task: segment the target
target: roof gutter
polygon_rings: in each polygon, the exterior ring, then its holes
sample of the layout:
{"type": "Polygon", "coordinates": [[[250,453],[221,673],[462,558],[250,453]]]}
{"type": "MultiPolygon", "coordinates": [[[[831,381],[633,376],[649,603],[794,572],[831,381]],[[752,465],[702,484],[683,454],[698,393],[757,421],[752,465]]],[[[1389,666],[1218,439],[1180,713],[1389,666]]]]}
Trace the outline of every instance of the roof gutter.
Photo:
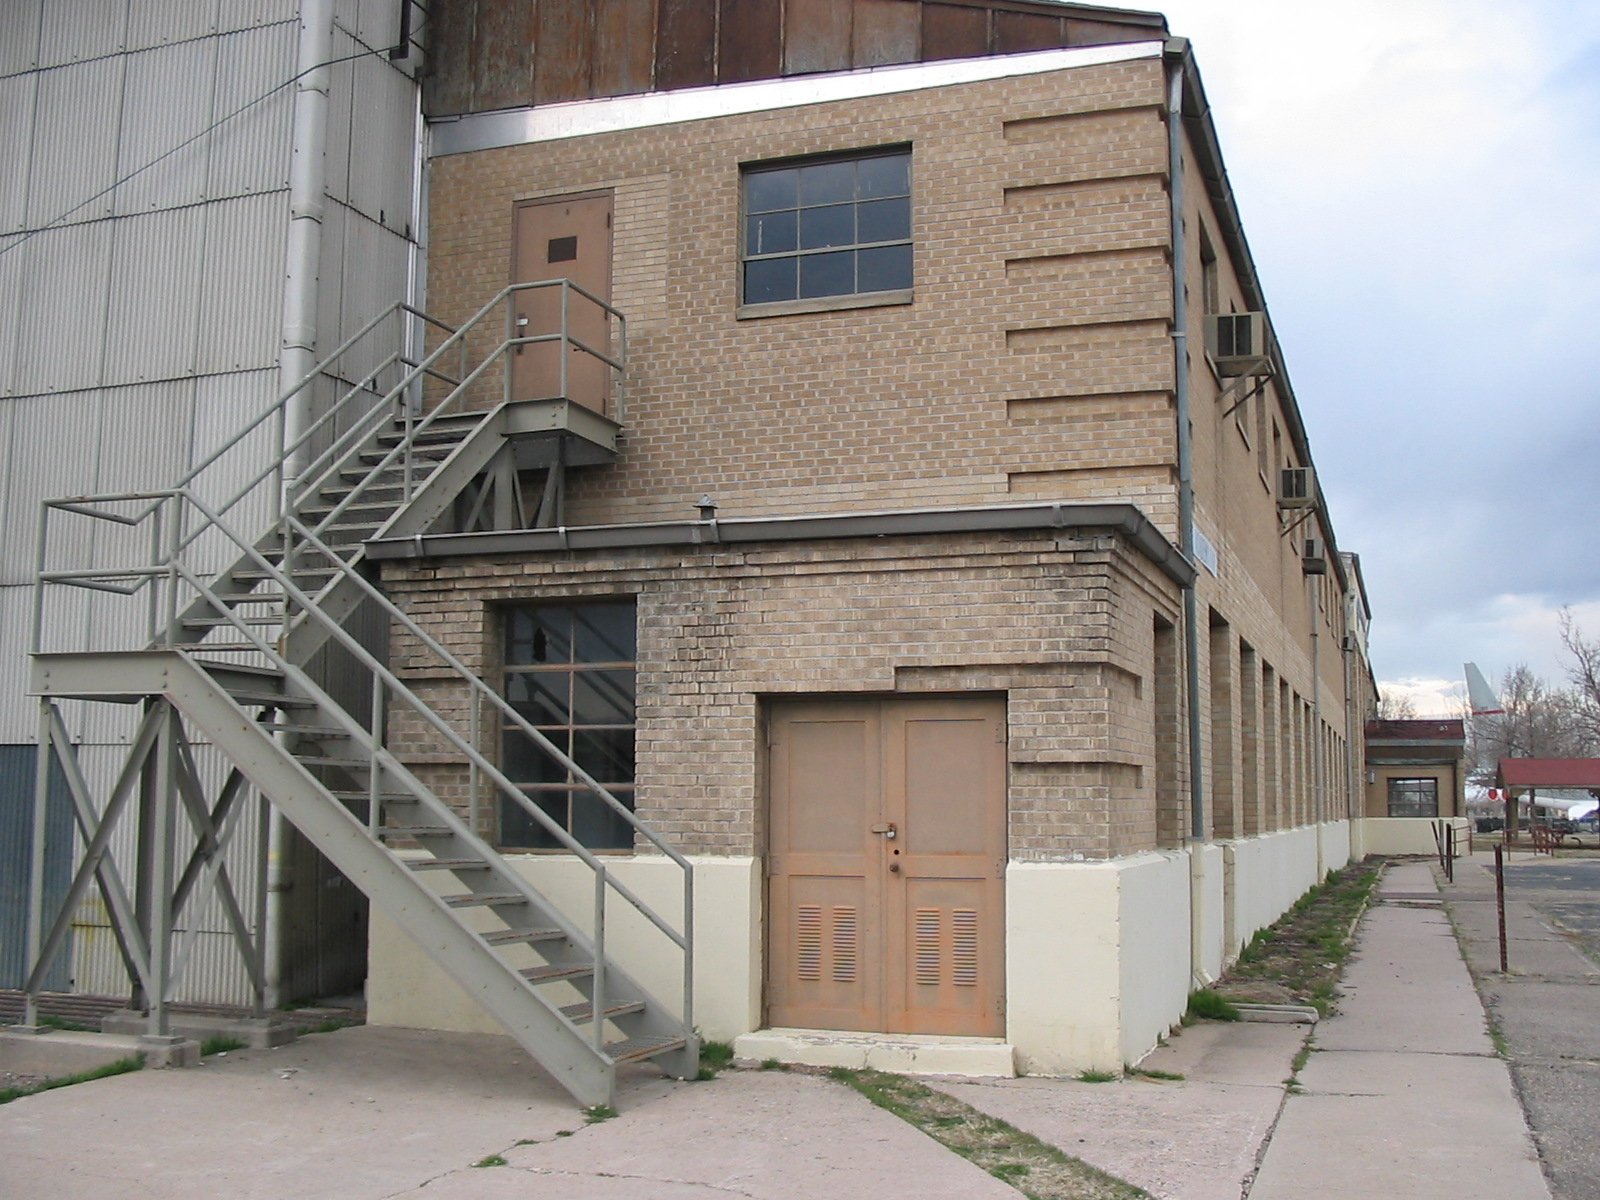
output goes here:
{"type": "Polygon", "coordinates": [[[1106,531],[1124,536],[1158,569],[1181,588],[1192,582],[1196,569],[1136,506],[1126,504],[1048,504],[990,505],[859,513],[618,524],[484,532],[428,534],[372,540],[365,545],[370,560],[411,562],[486,555],[532,555],[577,551],[627,550],[666,547],[729,546],[806,540],[1018,531],[1106,531]]]}

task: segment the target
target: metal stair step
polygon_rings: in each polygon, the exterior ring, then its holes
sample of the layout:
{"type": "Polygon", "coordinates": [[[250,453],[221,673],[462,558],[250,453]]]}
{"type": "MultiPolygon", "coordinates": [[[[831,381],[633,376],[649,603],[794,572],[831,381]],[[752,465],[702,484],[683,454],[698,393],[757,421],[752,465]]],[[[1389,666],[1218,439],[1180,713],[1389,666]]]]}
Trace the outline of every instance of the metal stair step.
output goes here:
{"type": "Polygon", "coordinates": [[[537,984],[579,978],[593,974],[593,965],[588,963],[566,963],[562,964],[545,964],[519,969],[516,973],[530,983],[537,984]]]}
{"type": "Polygon", "coordinates": [[[349,740],[351,735],[344,730],[323,726],[304,723],[274,723],[269,719],[262,723],[272,732],[291,735],[309,740],[323,741],[338,740],[349,740]]]}
{"type": "Polygon", "coordinates": [[[490,870],[490,864],[481,859],[457,858],[453,859],[437,858],[407,860],[406,865],[415,871],[442,870],[454,871],[473,870],[490,870]]]}
{"type": "Polygon", "coordinates": [[[261,614],[235,614],[233,618],[221,617],[196,617],[184,619],[181,623],[182,628],[189,629],[222,628],[234,628],[240,623],[249,626],[269,626],[282,624],[284,618],[282,612],[261,614]]]}
{"type": "MultiPolygon", "coordinates": [[[[371,764],[369,758],[355,759],[343,756],[312,754],[302,754],[291,751],[292,756],[304,766],[332,767],[343,769],[349,772],[364,771],[370,768],[371,764]]],[[[365,799],[370,798],[367,793],[361,793],[360,798],[365,799]]]]}
{"type": "Polygon", "coordinates": [[[631,1038],[607,1044],[603,1047],[605,1053],[614,1061],[619,1063],[637,1061],[682,1048],[687,1044],[685,1037],[647,1036],[631,1038]]]}
{"type": "Polygon", "coordinates": [[[564,939],[568,936],[563,930],[555,928],[543,928],[527,930],[508,929],[486,932],[481,935],[485,941],[491,945],[535,944],[539,942],[564,939]]]}
{"type": "MultiPolygon", "coordinates": [[[[602,1014],[603,1019],[643,1012],[646,1006],[641,1000],[608,1002],[602,1014]]],[[[586,1023],[593,1020],[593,1010],[591,1000],[563,1006],[558,1010],[564,1016],[575,1023],[586,1023]]]]}
{"type": "Polygon", "coordinates": [[[381,837],[390,838],[408,838],[412,840],[420,840],[431,837],[453,836],[454,832],[448,826],[434,825],[416,825],[412,826],[384,826],[379,828],[378,832],[381,837]]]}
{"type": "Polygon", "coordinates": [[[439,896],[440,900],[450,908],[460,908],[520,904],[526,903],[526,897],[519,893],[463,893],[439,896]]]}

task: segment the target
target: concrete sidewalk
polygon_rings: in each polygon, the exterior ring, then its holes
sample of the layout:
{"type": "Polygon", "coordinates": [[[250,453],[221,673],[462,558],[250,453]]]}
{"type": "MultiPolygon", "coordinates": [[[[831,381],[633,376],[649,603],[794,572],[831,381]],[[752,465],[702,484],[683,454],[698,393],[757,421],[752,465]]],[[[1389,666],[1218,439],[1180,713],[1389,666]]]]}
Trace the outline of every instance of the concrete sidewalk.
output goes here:
{"type": "Polygon", "coordinates": [[[1428,865],[1402,862],[1387,869],[1376,902],[1362,921],[1355,954],[1342,983],[1341,1014],[1317,1027],[1311,1053],[1267,1147],[1250,1200],[1332,1200],[1363,1196],[1504,1200],[1548,1200],[1549,1194],[1506,1063],[1496,1055],[1483,1012],[1428,865]]]}
{"type": "MultiPolygon", "coordinates": [[[[801,1072],[733,1071],[699,1084],[671,1083],[644,1069],[627,1074],[617,1099],[622,1116],[590,1125],[507,1039],[365,1027],[312,1036],[276,1050],[234,1052],[185,1071],[145,1071],[49,1092],[0,1107],[0,1195],[19,1198],[242,1197],[372,1198],[565,1197],[756,1198],[1015,1197],[1018,1193],[831,1079],[801,1072]],[[505,1165],[473,1166],[494,1156],[505,1165]]],[[[1143,1064],[1185,1078],[1092,1084],[1059,1079],[929,1080],[932,1085],[1159,1196],[1189,1200],[1303,1200],[1364,1195],[1549,1200],[1505,1063],[1494,1055],[1479,1004],[1426,865],[1391,865],[1378,900],[1363,922],[1345,986],[1344,1014],[1319,1026],[1296,1093],[1284,1088],[1308,1031],[1301,1025],[1203,1024],[1181,1031],[1143,1064]]]]}

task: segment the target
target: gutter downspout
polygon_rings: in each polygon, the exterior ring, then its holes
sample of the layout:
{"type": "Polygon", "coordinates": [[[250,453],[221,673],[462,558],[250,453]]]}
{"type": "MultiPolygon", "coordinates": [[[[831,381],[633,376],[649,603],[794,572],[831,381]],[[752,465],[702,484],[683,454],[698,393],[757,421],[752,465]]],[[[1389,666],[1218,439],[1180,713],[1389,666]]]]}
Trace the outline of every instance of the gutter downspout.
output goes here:
{"type": "Polygon", "coordinates": [[[1313,801],[1312,822],[1317,828],[1317,881],[1321,882],[1327,870],[1320,827],[1327,817],[1324,808],[1324,755],[1320,711],[1320,628],[1321,620],[1320,587],[1314,585],[1310,590],[1312,680],[1311,684],[1313,717],[1311,736],[1312,744],[1313,801]]]}
{"type": "MultiPolygon", "coordinates": [[[[289,204],[290,218],[287,232],[278,391],[282,396],[316,365],[318,279],[326,185],[326,143],[331,71],[327,66],[332,50],[332,0],[302,0],[296,63],[297,81],[293,103],[289,204]]],[[[290,828],[284,814],[273,808],[268,829],[265,929],[262,934],[266,1008],[278,1008],[283,1002],[287,897],[294,884],[289,864],[290,828]]],[[[289,401],[282,418],[282,445],[292,444],[310,424],[313,398],[309,388],[289,401]]],[[[280,514],[288,505],[290,488],[304,461],[303,451],[284,464],[280,514]]]]}
{"type": "MultiPolygon", "coordinates": [[[[1182,101],[1188,45],[1182,38],[1168,43],[1168,154],[1173,290],[1174,386],[1177,430],[1179,543],[1183,556],[1192,564],[1195,560],[1194,499],[1187,333],[1187,289],[1184,217],[1182,101]]],[[[1193,846],[1206,840],[1205,806],[1199,701],[1199,621],[1196,574],[1183,588],[1185,673],[1186,677],[1190,806],[1191,976],[1197,983],[1204,983],[1204,903],[1206,882],[1202,859],[1193,846]]]]}

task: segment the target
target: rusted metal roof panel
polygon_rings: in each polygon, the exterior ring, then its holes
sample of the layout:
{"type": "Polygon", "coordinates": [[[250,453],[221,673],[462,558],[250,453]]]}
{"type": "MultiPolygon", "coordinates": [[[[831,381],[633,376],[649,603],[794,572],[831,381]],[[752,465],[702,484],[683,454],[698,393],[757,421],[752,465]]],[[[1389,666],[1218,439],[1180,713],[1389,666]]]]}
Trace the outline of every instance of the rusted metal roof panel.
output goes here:
{"type": "Polygon", "coordinates": [[[788,0],[785,11],[784,74],[795,74],[840,70],[850,68],[851,36],[851,0],[788,0]]]}
{"type": "Polygon", "coordinates": [[[658,17],[656,87],[663,90],[712,84],[715,80],[716,5],[705,0],[659,0],[658,17]]]}
{"type": "MultiPolygon", "coordinates": [[[[500,49],[506,39],[478,35],[480,17],[476,0],[435,0],[433,18],[428,24],[431,68],[427,74],[428,111],[439,114],[454,113],[508,106],[490,103],[474,104],[475,84],[482,78],[474,52],[480,43],[500,49]]],[[[528,6],[498,6],[497,11],[531,15],[528,6]]],[[[499,89],[484,78],[484,95],[492,95],[499,89]]],[[[503,67],[493,71],[494,81],[504,78],[503,67]]],[[[531,48],[531,37],[521,43],[531,48]]],[[[531,82],[531,57],[527,75],[531,82]]]]}
{"type": "Polygon", "coordinates": [[[593,53],[593,33],[592,12],[585,0],[540,0],[537,6],[537,22],[534,51],[534,104],[546,104],[587,98],[591,94],[589,85],[593,53]]]}
{"type": "Polygon", "coordinates": [[[479,4],[476,15],[477,37],[466,46],[458,47],[453,43],[458,33],[451,31],[451,42],[444,48],[449,54],[475,53],[475,62],[470,84],[475,90],[475,108],[492,109],[526,105],[532,101],[534,78],[534,49],[538,30],[536,20],[537,11],[533,5],[479,4]]]}
{"type": "Polygon", "coordinates": [[[597,11],[595,20],[592,89],[596,96],[623,95],[646,92],[652,88],[656,25],[656,0],[604,0],[597,11]]]}
{"type": "Polygon", "coordinates": [[[921,22],[919,5],[899,0],[856,0],[852,33],[852,63],[858,68],[918,61],[920,49],[921,22]]]}
{"type": "Polygon", "coordinates": [[[734,82],[778,77],[782,68],[783,19],[781,0],[723,0],[719,33],[718,56],[718,77],[721,82],[734,82]]]}
{"type": "Polygon", "coordinates": [[[929,3],[922,6],[922,57],[924,61],[957,58],[976,57],[986,53],[988,45],[989,14],[986,10],[962,6],[929,3]]]}
{"type": "Polygon", "coordinates": [[[1003,54],[1055,48],[1065,45],[1065,32],[1060,17],[1000,11],[994,14],[994,51],[1003,54]]]}
{"type": "Polygon", "coordinates": [[[1129,41],[1139,37],[1152,38],[1164,36],[1164,30],[1157,29],[1130,30],[1130,26],[1126,24],[1069,17],[1065,19],[1067,32],[1065,46],[1112,44],[1129,41]]]}

